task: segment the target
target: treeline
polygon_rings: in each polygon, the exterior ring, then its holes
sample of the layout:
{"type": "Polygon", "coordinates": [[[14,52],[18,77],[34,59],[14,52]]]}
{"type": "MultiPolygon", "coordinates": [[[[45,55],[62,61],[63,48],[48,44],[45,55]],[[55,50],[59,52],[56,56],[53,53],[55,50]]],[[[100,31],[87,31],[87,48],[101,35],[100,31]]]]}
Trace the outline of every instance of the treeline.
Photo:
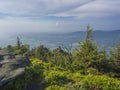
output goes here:
{"type": "MultiPolygon", "coordinates": [[[[5,49],[15,53],[15,54],[19,54],[27,56],[30,58],[32,58],[32,65],[33,66],[29,67],[28,72],[30,75],[27,74],[24,78],[25,78],[31,75],[31,79],[32,78],[36,75],[39,76],[36,78],[39,78],[42,83],[41,85],[45,86],[48,87],[49,85],[49,88],[45,90],[117,90],[120,89],[119,85],[117,86],[113,86],[117,83],[120,83],[120,81],[117,79],[120,79],[120,44],[116,45],[116,46],[113,51],[107,51],[104,49],[100,51],[98,46],[94,43],[94,39],[92,35],[92,28],[89,26],[87,26],[86,36],[85,40],[81,43],[78,44],[80,44],[78,49],[74,50],[74,52],[72,51],[72,47],[68,49],[69,48],[65,48],[59,47],[57,48],[52,50],[48,48],[43,45],[41,45],[35,48],[31,49],[29,49],[29,45],[23,45],[18,36],[16,46],[14,46],[8,45],[5,49]],[[112,84],[111,89],[110,88],[108,84],[112,84]],[[105,85],[101,86],[101,84],[104,84],[105,82],[106,86],[105,85]],[[115,80],[116,83],[114,83],[113,77],[115,80]],[[73,86],[76,85],[76,88],[70,86],[73,86]],[[42,76],[43,80],[40,79],[42,76]],[[96,81],[97,84],[93,83],[96,81]],[[77,78],[78,76],[78,81],[76,80],[77,78]],[[84,80],[82,81],[80,83],[80,80],[84,80]],[[86,84],[84,85],[82,87],[82,84],[86,84]],[[34,71],[35,69],[35,72],[32,72],[34,71]],[[70,80],[67,79],[70,78],[70,80]],[[102,76],[105,75],[107,76],[102,76]],[[111,80],[110,82],[108,81],[111,80]],[[32,71],[31,70],[32,67],[32,71]],[[74,75],[75,73],[75,77],[74,75]],[[43,84],[44,81],[44,85],[43,84]]],[[[26,82],[30,80],[25,81],[26,82]]]]}

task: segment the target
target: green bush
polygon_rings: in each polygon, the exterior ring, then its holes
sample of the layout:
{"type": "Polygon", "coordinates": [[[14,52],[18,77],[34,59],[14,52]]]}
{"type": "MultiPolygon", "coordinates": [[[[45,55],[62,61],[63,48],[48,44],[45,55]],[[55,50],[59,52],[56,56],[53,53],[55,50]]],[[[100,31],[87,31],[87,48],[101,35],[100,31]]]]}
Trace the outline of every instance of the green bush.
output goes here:
{"type": "Polygon", "coordinates": [[[64,87],[62,87],[57,85],[53,85],[48,87],[44,90],[65,90],[64,87]]]}
{"type": "Polygon", "coordinates": [[[56,84],[60,85],[66,83],[67,81],[67,77],[65,72],[57,71],[50,71],[48,72],[44,72],[46,82],[52,85],[56,84]]]}
{"type": "Polygon", "coordinates": [[[97,76],[93,75],[89,75],[85,76],[82,80],[81,78],[81,81],[74,83],[73,86],[75,90],[120,90],[120,81],[116,79],[112,78],[111,78],[107,76],[101,75],[103,76],[95,75],[97,76]]]}
{"type": "Polygon", "coordinates": [[[89,82],[87,83],[91,86],[95,86],[93,87],[99,88],[103,90],[120,90],[120,81],[118,79],[107,77],[109,76],[103,76],[105,75],[100,76],[88,75],[85,79],[85,80],[89,82]]]}

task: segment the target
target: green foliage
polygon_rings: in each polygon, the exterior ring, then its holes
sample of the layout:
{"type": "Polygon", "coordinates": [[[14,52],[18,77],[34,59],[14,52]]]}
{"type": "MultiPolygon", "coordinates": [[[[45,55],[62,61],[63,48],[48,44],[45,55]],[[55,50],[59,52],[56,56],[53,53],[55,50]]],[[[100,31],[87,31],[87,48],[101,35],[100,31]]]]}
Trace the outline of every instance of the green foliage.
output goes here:
{"type": "Polygon", "coordinates": [[[13,52],[14,51],[14,47],[12,45],[8,45],[5,49],[8,51],[13,52]]]}
{"type": "Polygon", "coordinates": [[[16,48],[19,49],[20,49],[22,43],[19,37],[17,37],[16,48]]]}
{"type": "Polygon", "coordinates": [[[94,68],[89,68],[86,70],[86,74],[92,74],[96,75],[100,74],[98,70],[94,68]]]}
{"type": "Polygon", "coordinates": [[[74,89],[77,90],[86,90],[90,89],[87,82],[86,81],[83,81],[73,84],[74,89]]]}
{"type": "Polygon", "coordinates": [[[85,41],[81,44],[79,49],[73,53],[71,51],[67,52],[60,47],[57,48],[53,50],[49,50],[49,49],[42,45],[41,45],[30,51],[28,45],[22,45],[20,40],[21,39],[17,38],[17,45],[14,47],[9,45],[6,49],[10,51],[14,51],[15,53],[24,55],[28,52],[33,58],[30,59],[31,63],[31,65],[27,67],[26,66],[26,71],[24,75],[20,78],[15,81],[12,85],[8,85],[5,90],[27,90],[27,87],[36,79],[40,81],[40,83],[38,84],[45,86],[46,90],[120,90],[120,79],[119,81],[120,75],[120,45],[117,45],[115,50],[113,51],[111,55],[107,55],[107,53],[104,49],[104,51],[99,51],[97,45],[94,43],[92,35],[92,30],[90,26],[87,27],[86,37],[85,41]]]}
{"type": "Polygon", "coordinates": [[[53,71],[45,72],[44,73],[46,82],[52,85],[58,84],[57,85],[65,84],[67,82],[67,78],[66,74],[68,73],[64,72],[58,71],[51,70],[53,71]]]}
{"type": "Polygon", "coordinates": [[[76,76],[78,77],[73,76],[75,81],[75,77],[76,78],[80,79],[78,80],[74,83],[73,84],[69,84],[65,86],[66,90],[119,90],[120,88],[120,81],[117,79],[111,78],[107,76],[103,75],[102,76],[96,75],[89,75],[85,76],[80,76],[82,77],[78,76],[80,77],[76,76]],[[68,88],[72,88],[73,89],[68,89],[68,88]]]}
{"type": "Polygon", "coordinates": [[[17,37],[16,46],[9,45],[6,47],[4,49],[10,52],[12,52],[16,54],[25,55],[29,55],[30,50],[29,49],[29,45],[25,44],[22,44],[22,43],[19,37],[17,37]]]}
{"type": "Polygon", "coordinates": [[[52,66],[57,66],[61,68],[65,68],[63,69],[69,71],[73,71],[72,68],[71,64],[72,64],[73,57],[72,53],[64,50],[63,48],[59,47],[57,48],[52,51],[51,50],[51,55],[49,57],[49,62],[50,62],[52,66]]]}
{"type": "Polygon", "coordinates": [[[100,60],[99,57],[100,59],[98,52],[97,45],[95,44],[94,43],[92,39],[92,30],[88,25],[87,30],[86,40],[81,44],[81,45],[79,49],[77,50],[76,54],[76,58],[74,64],[79,66],[78,70],[79,69],[86,69],[92,67],[93,68],[97,68],[97,63],[101,61],[100,60]]]}
{"type": "Polygon", "coordinates": [[[102,75],[104,76],[102,76],[89,75],[84,78],[84,82],[86,82],[89,87],[86,89],[91,89],[89,88],[96,89],[109,90],[119,90],[120,88],[120,81],[116,79],[110,78],[106,76],[102,75]]]}
{"type": "Polygon", "coordinates": [[[106,51],[99,52],[98,49],[97,45],[95,44],[92,38],[92,29],[89,27],[87,27],[87,31],[86,40],[81,44],[79,49],[76,51],[73,63],[71,64],[73,64],[73,68],[76,70],[74,71],[81,70],[83,74],[89,74],[88,72],[90,71],[90,74],[92,71],[93,74],[93,68],[95,73],[96,70],[96,74],[98,72],[102,72],[102,73],[107,71],[109,67],[107,58],[106,57],[106,51]],[[92,70],[91,72],[90,69],[88,68],[92,68],[92,70]]]}
{"type": "Polygon", "coordinates": [[[93,39],[92,32],[93,31],[91,27],[88,25],[87,27],[86,36],[86,40],[92,40],[93,39]]]}
{"type": "Polygon", "coordinates": [[[38,58],[44,61],[48,61],[47,56],[48,58],[49,53],[49,49],[45,47],[42,45],[41,45],[36,48],[35,49],[35,58],[38,58]]]}
{"type": "Polygon", "coordinates": [[[29,45],[21,45],[20,48],[15,48],[14,52],[17,54],[19,54],[23,55],[28,53],[29,51],[29,45]]]}
{"type": "Polygon", "coordinates": [[[44,68],[43,64],[41,60],[37,59],[33,58],[35,59],[31,59],[32,65],[28,67],[27,66],[28,72],[27,74],[29,75],[31,72],[33,78],[35,75],[37,79],[37,77],[43,79],[43,76],[44,68]]]}
{"type": "Polygon", "coordinates": [[[57,85],[53,85],[48,87],[44,90],[66,90],[62,87],[57,85]]]}
{"type": "Polygon", "coordinates": [[[54,65],[61,67],[65,67],[65,57],[62,53],[58,52],[53,52],[53,56],[50,58],[50,62],[53,66],[54,65]]]}
{"type": "Polygon", "coordinates": [[[115,64],[118,69],[120,69],[120,44],[118,44],[115,49],[113,53],[113,57],[115,64]]]}

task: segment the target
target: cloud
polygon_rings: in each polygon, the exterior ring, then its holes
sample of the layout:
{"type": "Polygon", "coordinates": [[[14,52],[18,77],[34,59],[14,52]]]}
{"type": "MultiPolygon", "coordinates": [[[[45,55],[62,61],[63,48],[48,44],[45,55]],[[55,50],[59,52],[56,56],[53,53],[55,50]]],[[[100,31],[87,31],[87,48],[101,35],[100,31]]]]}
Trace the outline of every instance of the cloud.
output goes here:
{"type": "Polygon", "coordinates": [[[0,0],[0,18],[7,17],[39,17],[48,16],[65,17],[70,17],[70,16],[83,18],[84,17],[102,17],[116,15],[120,15],[120,11],[118,10],[120,7],[120,1],[118,0],[28,0],[30,1],[26,0],[0,0]]]}
{"type": "Polygon", "coordinates": [[[80,0],[82,1],[78,0],[0,0],[0,13],[7,14],[11,16],[39,16],[43,15],[44,16],[46,15],[58,13],[68,11],[75,8],[79,7],[79,6],[84,4],[90,1],[94,1],[92,0],[80,0]]]}
{"type": "Polygon", "coordinates": [[[42,33],[45,32],[43,33],[48,32],[54,32],[52,33],[57,32],[66,32],[70,31],[68,32],[75,30],[77,26],[78,27],[79,27],[78,24],[78,22],[68,21],[58,21],[54,20],[56,21],[52,20],[53,21],[49,20],[51,21],[39,20],[41,21],[37,20],[39,21],[33,20],[27,20],[19,19],[15,18],[17,19],[8,19],[0,20],[0,27],[2,32],[0,34],[2,33],[10,35],[11,33],[15,33],[28,32],[40,32],[42,33]]]}
{"type": "Polygon", "coordinates": [[[112,0],[114,1],[110,0],[95,0],[95,1],[85,4],[74,9],[70,10],[66,12],[60,13],[55,14],[55,16],[62,16],[62,17],[66,16],[70,16],[81,17],[81,18],[86,17],[84,18],[89,17],[101,17],[114,16],[119,14],[120,16],[120,10],[118,10],[120,7],[120,1],[118,0],[112,0]]]}

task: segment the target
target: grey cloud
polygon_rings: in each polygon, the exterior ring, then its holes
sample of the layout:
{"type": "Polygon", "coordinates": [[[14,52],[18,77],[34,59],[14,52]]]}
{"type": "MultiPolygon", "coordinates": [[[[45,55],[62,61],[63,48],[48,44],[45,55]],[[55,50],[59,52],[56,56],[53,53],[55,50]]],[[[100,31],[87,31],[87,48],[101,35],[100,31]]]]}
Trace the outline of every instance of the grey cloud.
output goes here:
{"type": "Polygon", "coordinates": [[[60,16],[64,17],[67,16],[84,17],[93,17],[108,16],[118,14],[120,15],[120,10],[118,10],[120,7],[120,0],[0,0],[0,18],[1,16],[1,15],[7,17],[7,16],[12,17],[33,17],[31,16],[35,17],[50,16],[54,16],[58,17],[60,16]]]}
{"type": "Polygon", "coordinates": [[[84,6],[80,8],[76,9],[76,11],[80,11],[82,14],[82,12],[85,13],[96,13],[97,15],[102,14],[100,15],[104,14],[102,15],[106,14],[104,15],[109,14],[109,15],[112,14],[120,13],[120,11],[118,10],[120,7],[120,1],[116,0],[113,1],[109,0],[98,0],[94,2],[84,6]]]}
{"type": "Polygon", "coordinates": [[[6,13],[11,15],[12,13],[13,17],[15,15],[19,15],[17,16],[21,15],[25,16],[30,15],[28,16],[32,15],[30,16],[34,15],[32,16],[36,15],[34,16],[41,15],[45,15],[58,13],[68,11],[75,8],[79,7],[79,6],[91,1],[95,1],[93,0],[80,0],[82,1],[78,0],[0,0],[0,12],[2,13],[6,13]]]}
{"type": "Polygon", "coordinates": [[[118,0],[95,0],[95,1],[88,3],[82,6],[80,6],[77,8],[71,10],[67,12],[62,13],[58,13],[54,15],[57,16],[72,16],[83,17],[81,18],[86,17],[101,17],[110,16],[118,14],[120,15],[120,9],[119,11],[120,5],[120,1],[118,0]]]}

